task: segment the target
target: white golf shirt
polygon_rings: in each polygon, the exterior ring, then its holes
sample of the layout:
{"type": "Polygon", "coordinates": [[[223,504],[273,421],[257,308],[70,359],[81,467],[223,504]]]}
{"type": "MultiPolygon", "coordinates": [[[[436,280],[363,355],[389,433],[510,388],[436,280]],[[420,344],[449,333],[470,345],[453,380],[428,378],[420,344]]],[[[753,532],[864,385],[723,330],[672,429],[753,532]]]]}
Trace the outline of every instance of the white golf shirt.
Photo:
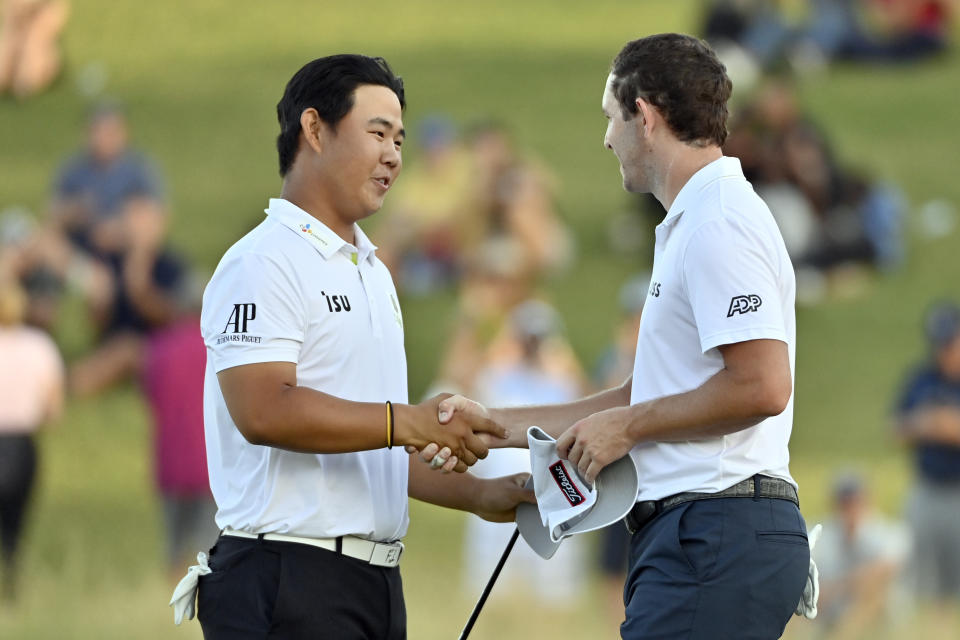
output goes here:
{"type": "Polygon", "coordinates": [[[254,363],[282,361],[297,364],[297,384],[353,401],[406,403],[408,399],[402,318],[393,281],[366,235],[355,225],[356,246],[350,245],[308,213],[285,200],[271,198],[266,219],[225,253],[203,295],[202,330],[208,353],[204,395],[205,432],[210,484],[218,506],[217,526],[255,533],[280,533],[308,537],[352,535],[379,541],[395,541],[405,534],[408,523],[408,458],[402,447],[338,454],[309,454],[250,444],[239,432],[228,411],[216,375],[224,369],[254,363]]]}
{"type": "MultiPolygon", "coordinates": [[[[681,190],[656,231],[655,255],[650,287],[641,320],[634,369],[631,404],[696,389],[724,367],[718,346],[756,339],[773,339],[787,343],[792,377],[795,359],[795,275],[781,236],[770,211],[743,176],[739,159],[724,157],[697,171],[681,190]]],[[[788,442],[792,429],[793,393],[784,412],[749,428],[721,437],[679,442],[642,443],[631,451],[638,467],[640,482],[638,501],[657,499],[680,492],[717,492],[758,473],[793,481],[788,471],[788,442]]]]}

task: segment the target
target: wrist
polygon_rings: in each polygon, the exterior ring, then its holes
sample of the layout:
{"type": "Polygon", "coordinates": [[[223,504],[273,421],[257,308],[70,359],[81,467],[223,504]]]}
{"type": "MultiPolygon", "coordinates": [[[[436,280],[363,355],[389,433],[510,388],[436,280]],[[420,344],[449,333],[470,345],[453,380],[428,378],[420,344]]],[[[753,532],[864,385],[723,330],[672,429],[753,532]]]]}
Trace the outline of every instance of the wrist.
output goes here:
{"type": "Polygon", "coordinates": [[[413,427],[418,423],[417,414],[418,407],[413,405],[405,404],[392,404],[393,414],[392,437],[392,444],[395,446],[405,446],[410,445],[420,449],[427,444],[420,441],[416,434],[416,429],[413,427]]]}

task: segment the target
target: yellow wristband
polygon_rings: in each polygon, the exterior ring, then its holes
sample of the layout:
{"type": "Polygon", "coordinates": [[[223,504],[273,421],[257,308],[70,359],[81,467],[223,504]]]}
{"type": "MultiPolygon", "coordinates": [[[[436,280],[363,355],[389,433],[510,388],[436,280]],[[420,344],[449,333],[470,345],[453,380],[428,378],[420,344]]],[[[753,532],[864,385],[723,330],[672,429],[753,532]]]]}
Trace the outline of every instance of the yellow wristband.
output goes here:
{"type": "Polygon", "coordinates": [[[390,401],[386,401],[386,442],[388,450],[393,448],[393,423],[394,419],[392,403],[390,401]]]}

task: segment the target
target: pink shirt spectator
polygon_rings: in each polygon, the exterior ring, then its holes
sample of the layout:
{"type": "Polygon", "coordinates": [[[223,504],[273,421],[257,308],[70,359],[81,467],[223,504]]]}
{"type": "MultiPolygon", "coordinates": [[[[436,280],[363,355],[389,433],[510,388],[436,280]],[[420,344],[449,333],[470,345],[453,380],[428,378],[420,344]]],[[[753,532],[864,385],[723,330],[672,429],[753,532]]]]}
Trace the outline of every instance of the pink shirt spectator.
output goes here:
{"type": "Polygon", "coordinates": [[[0,326],[0,434],[16,434],[33,432],[43,424],[52,413],[59,410],[51,405],[59,403],[64,377],[64,366],[58,350],[52,339],[46,333],[34,328],[21,326],[7,327],[0,326]]]}
{"type": "Polygon", "coordinates": [[[210,495],[206,459],[203,422],[203,391],[206,356],[206,349],[200,333],[199,317],[188,317],[151,334],[146,345],[142,380],[154,423],[155,472],[158,487],[163,494],[181,496],[210,495]]]}

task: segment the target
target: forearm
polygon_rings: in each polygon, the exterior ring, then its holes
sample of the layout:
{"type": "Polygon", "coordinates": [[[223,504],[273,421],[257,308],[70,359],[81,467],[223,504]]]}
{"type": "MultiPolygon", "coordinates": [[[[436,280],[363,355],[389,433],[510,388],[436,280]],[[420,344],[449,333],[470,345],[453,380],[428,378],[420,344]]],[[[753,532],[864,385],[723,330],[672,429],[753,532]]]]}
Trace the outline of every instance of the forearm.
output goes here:
{"type": "MultiPolygon", "coordinates": [[[[343,453],[382,448],[386,446],[386,403],[366,403],[349,401],[302,386],[288,386],[278,393],[274,401],[258,403],[260,407],[246,406],[238,411],[230,410],[235,423],[245,438],[253,444],[269,446],[300,452],[319,453],[343,453]]],[[[400,407],[396,407],[401,412],[405,411],[400,407]]]]}
{"type": "Polygon", "coordinates": [[[478,498],[482,491],[483,480],[469,473],[444,474],[432,470],[413,453],[409,461],[408,492],[410,497],[425,502],[439,506],[463,511],[474,512],[478,510],[478,498]]]}
{"type": "Polygon", "coordinates": [[[910,444],[929,442],[960,446],[960,411],[949,407],[930,407],[916,410],[906,414],[900,419],[899,432],[903,440],[910,444]]]}
{"type": "Polygon", "coordinates": [[[694,390],[674,395],[666,396],[631,406],[628,430],[635,443],[662,441],[681,441],[720,437],[755,425],[764,419],[783,412],[787,401],[781,401],[782,395],[767,389],[763,378],[742,379],[727,369],[723,369],[694,390]]]}
{"type": "Polygon", "coordinates": [[[490,409],[491,418],[506,427],[511,434],[510,441],[513,446],[526,447],[526,429],[535,424],[555,438],[579,420],[598,412],[611,408],[627,406],[630,401],[631,379],[626,380],[621,386],[612,388],[578,400],[560,404],[510,408],[490,409]]]}

